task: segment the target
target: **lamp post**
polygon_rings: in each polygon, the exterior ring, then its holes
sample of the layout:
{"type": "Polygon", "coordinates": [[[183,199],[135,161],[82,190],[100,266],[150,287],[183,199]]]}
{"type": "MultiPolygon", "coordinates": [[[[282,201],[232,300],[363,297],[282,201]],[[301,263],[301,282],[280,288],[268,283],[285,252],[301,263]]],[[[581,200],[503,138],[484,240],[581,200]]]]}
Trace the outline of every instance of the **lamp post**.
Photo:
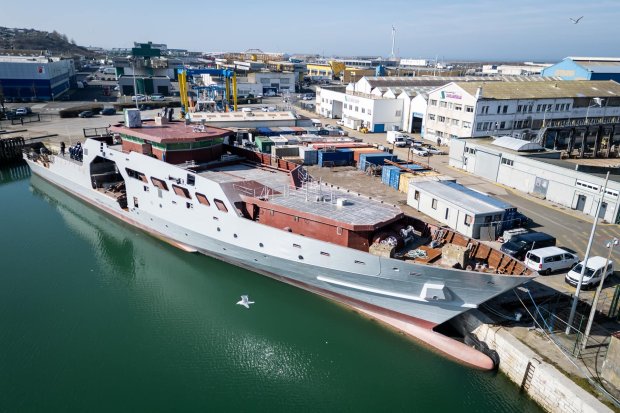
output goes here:
{"type": "Polygon", "coordinates": [[[567,335],[571,333],[571,329],[575,314],[580,292],[582,287],[583,279],[593,240],[596,228],[599,218],[600,209],[604,198],[609,177],[609,172],[607,172],[606,178],[602,194],[597,206],[596,214],[594,218],[591,232],[586,250],[582,267],[579,277],[572,303],[571,309],[565,332],[567,335]]]}
{"type": "MultiPolygon", "coordinates": [[[[613,250],[614,246],[618,245],[619,241],[618,238],[614,238],[606,243],[606,247],[609,250],[601,278],[594,297],[588,321],[582,342],[582,350],[586,348],[587,343],[590,332],[595,314],[600,293],[605,280],[608,266],[613,250]]],[[[585,261],[583,267],[585,267],[585,261]]]]}
{"type": "Polygon", "coordinates": [[[134,95],[133,97],[135,100],[136,109],[139,109],[138,100],[136,77],[135,68],[135,58],[132,58],[131,61],[132,71],[133,77],[133,81],[134,95]]]}

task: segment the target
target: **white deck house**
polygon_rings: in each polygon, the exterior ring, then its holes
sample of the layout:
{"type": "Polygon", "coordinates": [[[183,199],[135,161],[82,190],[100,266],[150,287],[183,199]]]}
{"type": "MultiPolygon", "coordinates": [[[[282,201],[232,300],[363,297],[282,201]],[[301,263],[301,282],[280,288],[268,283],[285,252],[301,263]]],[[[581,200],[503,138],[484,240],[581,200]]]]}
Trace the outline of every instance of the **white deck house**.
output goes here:
{"type": "Polygon", "coordinates": [[[506,208],[510,206],[487,195],[472,190],[454,182],[446,181],[427,181],[419,182],[411,181],[409,185],[407,204],[427,215],[457,231],[469,237],[493,240],[497,237],[497,230],[504,218],[506,208]]]}

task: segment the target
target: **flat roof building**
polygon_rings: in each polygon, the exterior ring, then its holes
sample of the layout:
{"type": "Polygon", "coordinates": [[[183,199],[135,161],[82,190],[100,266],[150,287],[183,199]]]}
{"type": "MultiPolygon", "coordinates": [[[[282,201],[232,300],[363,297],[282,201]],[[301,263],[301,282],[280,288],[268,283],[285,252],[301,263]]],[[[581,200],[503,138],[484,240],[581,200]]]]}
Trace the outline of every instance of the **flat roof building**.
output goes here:
{"type": "Polygon", "coordinates": [[[23,101],[38,100],[56,100],[66,93],[75,79],[74,61],[70,59],[51,58],[42,56],[0,56],[0,90],[7,100],[23,101]]]}

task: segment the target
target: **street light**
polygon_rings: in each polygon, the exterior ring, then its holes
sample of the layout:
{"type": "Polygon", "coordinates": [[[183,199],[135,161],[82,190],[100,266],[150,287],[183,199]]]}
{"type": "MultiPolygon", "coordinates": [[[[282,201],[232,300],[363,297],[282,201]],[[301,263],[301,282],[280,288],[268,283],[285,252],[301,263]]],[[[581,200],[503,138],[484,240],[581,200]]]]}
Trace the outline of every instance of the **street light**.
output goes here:
{"type": "MultiPolygon", "coordinates": [[[[611,257],[614,246],[618,245],[619,241],[618,238],[614,238],[606,243],[606,248],[609,250],[601,278],[601,280],[597,288],[591,307],[591,309],[582,344],[582,350],[586,348],[587,343],[590,332],[595,314],[600,293],[606,277],[608,265],[611,257]]],[[[585,261],[583,267],[586,265],[585,261]]]]}
{"type": "Polygon", "coordinates": [[[133,58],[130,60],[132,69],[133,77],[134,98],[135,100],[136,109],[139,109],[137,93],[136,75],[135,70],[135,58],[133,58]]]}
{"type": "Polygon", "coordinates": [[[599,219],[600,209],[603,202],[609,177],[609,172],[607,172],[606,178],[602,194],[597,206],[596,213],[594,218],[591,232],[587,246],[581,271],[579,277],[572,303],[571,309],[565,332],[567,335],[571,333],[571,329],[579,298],[579,294],[581,290],[587,262],[589,258],[591,248],[596,228],[599,219]]]}

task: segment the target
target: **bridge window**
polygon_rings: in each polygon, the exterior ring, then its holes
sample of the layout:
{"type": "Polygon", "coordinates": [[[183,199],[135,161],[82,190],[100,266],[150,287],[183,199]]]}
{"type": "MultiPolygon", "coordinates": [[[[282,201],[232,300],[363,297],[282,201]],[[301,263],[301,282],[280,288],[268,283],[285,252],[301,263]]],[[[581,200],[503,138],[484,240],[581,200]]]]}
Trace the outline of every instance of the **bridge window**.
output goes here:
{"type": "Polygon", "coordinates": [[[158,178],[152,177],[151,176],[151,180],[153,184],[153,185],[160,189],[168,191],[168,187],[166,182],[165,181],[158,178]]]}
{"type": "Polygon", "coordinates": [[[210,203],[206,196],[200,193],[195,193],[196,198],[198,199],[199,203],[208,206],[210,206],[210,203]]]}
{"type": "Polygon", "coordinates": [[[176,195],[189,199],[191,199],[191,197],[188,189],[174,184],[172,184],[173,191],[174,191],[176,195]]]}
{"type": "Polygon", "coordinates": [[[226,206],[224,202],[218,199],[214,199],[214,201],[218,209],[219,210],[223,212],[228,212],[228,208],[226,206]]]}
{"type": "Polygon", "coordinates": [[[148,181],[145,175],[145,174],[142,173],[129,168],[125,168],[127,173],[129,177],[140,180],[146,183],[148,183],[148,181]]]}

